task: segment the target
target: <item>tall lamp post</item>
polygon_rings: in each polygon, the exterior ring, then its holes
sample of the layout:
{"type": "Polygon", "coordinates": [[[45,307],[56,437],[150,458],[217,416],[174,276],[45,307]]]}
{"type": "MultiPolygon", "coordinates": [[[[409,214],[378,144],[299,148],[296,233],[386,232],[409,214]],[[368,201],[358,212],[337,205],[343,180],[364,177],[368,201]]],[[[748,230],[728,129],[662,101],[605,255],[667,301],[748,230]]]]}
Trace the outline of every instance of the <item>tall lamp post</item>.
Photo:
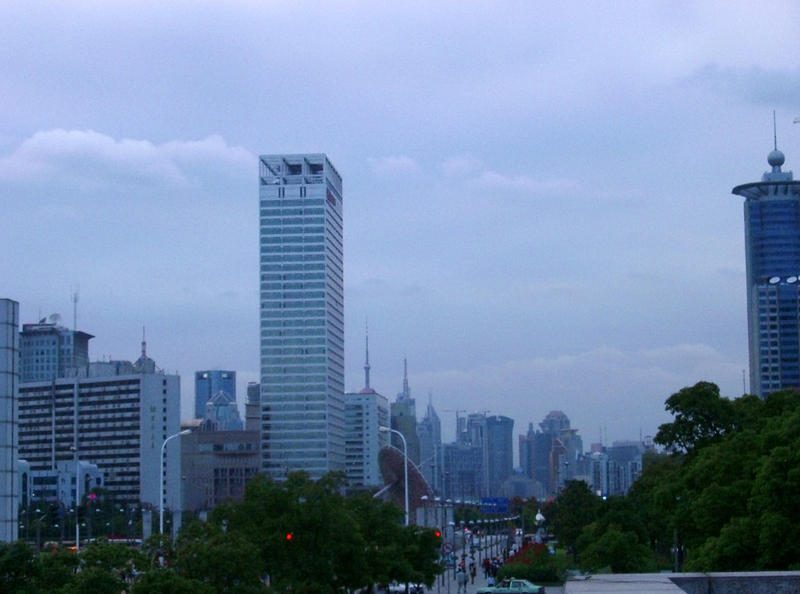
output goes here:
{"type": "Polygon", "coordinates": [[[408,483],[408,467],[407,444],[405,436],[400,431],[383,426],[379,426],[379,431],[385,433],[390,432],[398,435],[401,439],[403,444],[404,462],[404,478],[405,500],[405,525],[409,526],[409,506],[408,483]]]}
{"type": "Polygon", "coordinates": [[[165,447],[169,441],[180,436],[185,435],[192,431],[189,429],[185,429],[166,438],[162,444],[160,457],[159,492],[159,534],[163,534],[164,514],[164,464],[165,447]]]}

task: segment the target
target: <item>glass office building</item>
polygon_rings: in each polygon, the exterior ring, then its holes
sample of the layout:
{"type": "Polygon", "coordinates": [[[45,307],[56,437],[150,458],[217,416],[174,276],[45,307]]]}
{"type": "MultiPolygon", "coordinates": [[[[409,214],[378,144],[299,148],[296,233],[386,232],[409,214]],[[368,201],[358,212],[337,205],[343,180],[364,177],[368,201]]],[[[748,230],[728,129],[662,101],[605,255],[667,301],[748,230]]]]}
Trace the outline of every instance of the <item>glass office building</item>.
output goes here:
{"type": "Polygon", "coordinates": [[[259,158],[260,238],[261,446],[263,471],[280,481],[292,470],[305,470],[315,479],[330,471],[345,471],[343,258],[342,179],[325,154],[295,154],[291,155],[264,155],[259,158]]]}
{"type": "Polygon", "coordinates": [[[194,418],[204,418],[206,411],[206,406],[209,401],[220,392],[223,392],[232,398],[235,404],[236,398],[236,372],[229,370],[205,370],[195,372],[195,403],[194,418]]]}
{"type": "Polygon", "coordinates": [[[786,158],[777,148],[768,154],[768,163],[772,168],[762,176],[762,181],[745,184],[733,188],[732,193],[745,198],[744,207],[750,377],[750,392],[763,397],[774,391],[785,388],[800,388],[800,232],[800,181],[793,181],[792,173],[780,170],[786,158]]]}

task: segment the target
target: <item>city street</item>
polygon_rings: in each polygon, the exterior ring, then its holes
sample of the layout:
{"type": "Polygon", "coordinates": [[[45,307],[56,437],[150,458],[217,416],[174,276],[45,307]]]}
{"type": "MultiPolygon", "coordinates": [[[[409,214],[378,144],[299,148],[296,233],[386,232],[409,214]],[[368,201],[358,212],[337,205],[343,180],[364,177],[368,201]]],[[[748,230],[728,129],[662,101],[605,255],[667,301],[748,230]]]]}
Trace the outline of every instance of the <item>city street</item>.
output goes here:
{"type": "MultiPolygon", "coordinates": [[[[481,550],[475,549],[473,553],[477,567],[477,571],[474,583],[467,582],[467,594],[473,594],[480,588],[485,587],[487,583],[481,563],[482,559],[488,555],[490,558],[501,554],[497,539],[505,537],[495,536],[485,538],[485,545],[481,550]]],[[[458,588],[456,581],[454,569],[450,566],[447,570],[428,591],[438,594],[457,594],[458,588]]],[[[546,594],[563,594],[564,588],[560,586],[546,586],[546,594]]],[[[461,559],[461,551],[458,551],[458,558],[461,559]]],[[[469,565],[469,556],[467,556],[467,569],[469,565]]]]}

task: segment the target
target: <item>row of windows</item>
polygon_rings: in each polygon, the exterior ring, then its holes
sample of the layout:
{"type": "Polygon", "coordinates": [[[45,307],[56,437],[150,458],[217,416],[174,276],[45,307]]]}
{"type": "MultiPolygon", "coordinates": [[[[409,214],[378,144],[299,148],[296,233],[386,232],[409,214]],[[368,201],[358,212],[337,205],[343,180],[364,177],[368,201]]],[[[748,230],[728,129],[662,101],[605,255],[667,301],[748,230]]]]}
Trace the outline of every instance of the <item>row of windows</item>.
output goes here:
{"type": "MultiPolygon", "coordinates": [[[[325,237],[322,233],[323,229],[319,229],[319,234],[313,235],[289,235],[285,234],[277,235],[262,235],[260,243],[261,247],[271,247],[272,244],[302,244],[305,246],[312,246],[318,248],[324,245],[325,237]]],[[[317,251],[315,250],[304,250],[307,251],[317,251]]]]}
{"type": "Polygon", "coordinates": [[[309,275],[305,278],[286,278],[287,275],[275,274],[262,274],[261,279],[261,290],[297,290],[320,289],[325,289],[326,286],[324,273],[317,273],[313,275],[309,275]]]}
{"type": "Polygon", "coordinates": [[[260,210],[260,217],[266,217],[281,216],[285,217],[290,216],[315,215],[325,215],[325,208],[270,208],[262,207],[260,210]]]}
{"type": "MultiPolygon", "coordinates": [[[[325,262],[325,255],[322,253],[289,254],[277,255],[265,255],[265,248],[262,247],[260,259],[262,264],[269,262],[291,263],[304,262],[325,262]]],[[[318,249],[314,246],[304,246],[304,252],[322,251],[322,248],[318,249]]],[[[284,246],[268,246],[269,251],[276,252],[282,250],[284,246]]]]}
{"type": "Polygon", "coordinates": [[[296,272],[294,273],[314,271],[318,272],[325,270],[325,266],[324,261],[322,262],[302,263],[266,264],[262,263],[260,269],[262,273],[273,272],[289,273],[296,272]]]}
{"type": "MultiPolygon", "coordinates": [[[[263,337],[293,337],[324,336],[326,332],[324,328],[319,328],[301,329],[297,327],[285,330],[262,330],[261,335],[263,337]]],[[[265,326],[262,322],[262,328],[265,326]]]]}

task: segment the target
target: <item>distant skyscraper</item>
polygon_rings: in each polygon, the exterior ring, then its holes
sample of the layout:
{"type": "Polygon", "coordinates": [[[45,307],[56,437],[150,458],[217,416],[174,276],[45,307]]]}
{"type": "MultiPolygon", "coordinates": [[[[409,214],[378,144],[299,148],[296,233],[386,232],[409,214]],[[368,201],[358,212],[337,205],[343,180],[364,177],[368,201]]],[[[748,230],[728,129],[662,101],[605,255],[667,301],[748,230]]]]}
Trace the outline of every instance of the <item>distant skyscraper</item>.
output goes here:
{"type": "Polygon", "coordinates": [[[226,393],[235,403],[236,399],[236,372],[227,370],[204,370],[195,372],[195,403],[194,418],[203,418],[206,414],[206,406],[207,402],[220,392],[226,393]]]}
{"type": "Polygon", "coordinates": [[[800,181],[793,181],[792,173],[780,171],[786,157],[776,146],[767,159],[772,171],[764,173],[761,181],[737,186],[731,192],[745,198],[744,206],[750,381],[750,391],[763,397],[781,388],[800,388],[800,285],[800,181]]]}
{"type": "Polygon", "coordinates": [[[17,476],[18,442],[17,403],[16,404],[19,376],[18,327],[19,306],[17,302],[9,299],[0,299],[0,542],[10,542],[16,540],[18,536],[17,516],[19,503],[19,494],[17,476]]]}
{"type": "Polygon", "coordinates": [[[21,362],[21,382],[50,381],[57,378],[72,377],[76,375],[75,369],[79,370],[77,374],[85,376],[89,361],[88,348],[89,341],[93,336],[84,332],[68,329],[57,324],[61,317],[54,313],[49,323],[46,317],[35,324],[24,324],[20,337],[19,343],[21,362]]]}
{"type": "MultiPolygon", "coordinates": [[[[391,403],[391,428],[402,433],[406,441],[408,458],[418,465],[420,461],[420,445],[417,430],[417,423],[415,401],[411,396],[408,380],[407,367],[407,362],[404,358],[403,392],[398,393],[395,402],[391,403]]],[[[403,445],[398,435],[392,435],[392,444],[402,451],[403,445]]]]}
{"type": "Polygon", "coordinates": [[[206,430],[221,431],[238,431],[243,430],[243,424],[240,417],[237,404],[233,396],[227,392],[220,390],[210,398],[206,404],[202,427],[206,430]]]}
{"type": "Polygon", "coordinates": [[[500,495],[503,482],[513,474],[513,419],[503,416],[491,416],[486,419],[488,462],[488,487],[490,495],[495,496],[500,495]]]}
{"type": "Polygon", "coordinates": [[[442,451],[441,422],[432,404],[430,396],[424,418],[417,425],[417,430],[420,446],[420,469],[428,483],[436,493],[442,493],[442,486],[443,460],[442,451]]]}
{"type": "Polygon", "coordinates": [[[342,179],[324,153],[291,155],[262,155],[259,161],[260,228],[260,281],[262,469],[276,479],[283,479],[291,470],[304,470],[317,479],[327,471],[345,471],[343,234],[342,179]]]}

